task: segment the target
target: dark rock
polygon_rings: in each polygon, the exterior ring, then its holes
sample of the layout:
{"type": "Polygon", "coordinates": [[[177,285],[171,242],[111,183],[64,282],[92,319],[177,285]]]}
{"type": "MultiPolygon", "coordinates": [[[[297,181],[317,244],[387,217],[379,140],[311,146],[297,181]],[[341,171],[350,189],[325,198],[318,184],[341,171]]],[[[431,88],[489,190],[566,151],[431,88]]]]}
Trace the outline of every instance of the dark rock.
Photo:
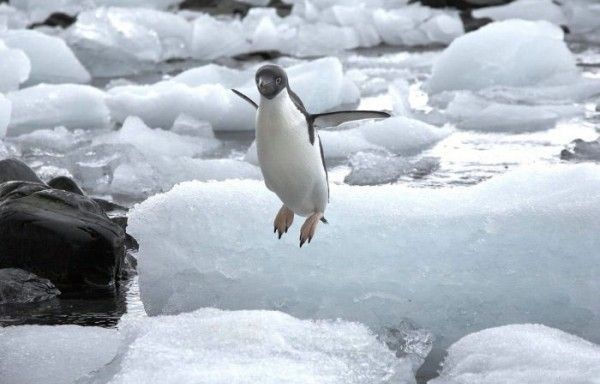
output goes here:
{"type": "Polygon", "coordinates": [[[562,160],[581,161],[600,161],[600,138],[596,139],[597,140],[587,142],[581,139],[577,139],[571,142],[566,148],[561,151],[560,156],[562,160]]]}
{"type": "Polygon", "coordinates": [[[24,181],[37,182],[42,183],[42,182],[31,168],[24,163],[18,160],[10,158],[12,159],[8,159],[0,160],[0,183],[16,180],[24,181]]]}
{"type": "Polygon", "coordinates": [[[50,15],[42,22],[33,23],[28,27],[31,29],[43,26],[55,27],[66,28],[70,26],[76,22],[77,18],[71,15],[59,12],[55,12],[50,15]]]}
{"type": "MultiPolygon", "coordinates": [[[[223,14],[245,16],[253,5],[239,1],[231,0],[185,0],[179,5],[180,9],[189,9],[203,12],[215,15],[223,14]]],[[[271,0],[268,5],[270,7],[275,9],[280,16],[287,16],[291,11],[292,5],[279,0],[271,0]]]]}
{"type": "Polygon", "coordinates": [[[71,179],[65,176],[60,176],[50,180],[47,184],[53,188],[75,193],[81,195],[85,195],[81,188],[71,179]]]}
{"type": "Polygon", "coordinates": [[[429,6],[434,8],[438,8],[453,7],[462,10],[466,10],[485,7],[490,6],[506,4],[510,3],[513,0],[413,0],[409,3],[419,2],[424,5],[429,6]]]}
{"type": "Polygon", "coordinates": [[[62,291],[80,291],[86,288],[114,289],[125,255],[125,231],[110,219],[93,199],[79,194],[52,188],[42,183],[23,181],[10,181],[0,184],[0,268],[21,268],[51,280],[62,291]]]}
{"type": "Polygon", "coordinates": [[[11,304],[18,304],[33,303],[48,300],[60,295],[60,291],[47,279],[41,278],[36,275],[21,269],[11,268],[0,269],[0,305],[11,304]]]}
{"type": "Polygon", "coordinates": [[[465,32],[470,32],[478,29],[494,21],[489,17],[482,18],[473,18],[471,10],[460,11],[460,16],[464,26],[465,32]]]}

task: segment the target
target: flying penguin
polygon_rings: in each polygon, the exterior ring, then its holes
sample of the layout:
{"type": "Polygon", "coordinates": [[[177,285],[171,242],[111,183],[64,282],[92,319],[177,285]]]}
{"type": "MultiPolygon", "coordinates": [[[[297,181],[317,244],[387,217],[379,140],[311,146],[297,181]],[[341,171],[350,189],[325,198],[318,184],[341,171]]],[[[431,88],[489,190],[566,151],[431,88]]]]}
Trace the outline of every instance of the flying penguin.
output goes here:
{"type": "Polygon", "coordinates": [[[310,243],[314,235],[319,221],[327,223],[324,213],[329,200],[329,189],[328,178],[322,146],[316,127],[332,127],[352,120],[388,118],[389,113],[377,111],[344,111],[315,114],[309,113],[298,96],[291,90],[286,73],[279,65],[265,65],[256,70],[255,81],[261,98],[258,105],[246,95],[234,89],[232,91],[250,104],[257,110],[256,119],[256,146],[259,163],[267,188],[276,194],[283,204],[274,221],[274,232],[278,233],[279,238],[286,233],[292,224],[295,214],[307,218],[300,230],[300,248],[306,242],[310,243]]]}

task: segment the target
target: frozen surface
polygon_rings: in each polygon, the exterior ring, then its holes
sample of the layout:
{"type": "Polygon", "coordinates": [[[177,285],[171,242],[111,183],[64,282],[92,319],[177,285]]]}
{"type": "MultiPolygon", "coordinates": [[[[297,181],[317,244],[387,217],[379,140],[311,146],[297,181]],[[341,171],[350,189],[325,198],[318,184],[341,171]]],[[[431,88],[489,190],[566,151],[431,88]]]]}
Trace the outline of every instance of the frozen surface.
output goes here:
{"type": "Polygon", "coordinates": [[[351,172],[345,177],[344,182],[351,185],[377,185],[390,183],[398,181],[401,177],[406,176],[417,178],[423,177],[436,170],[439,166],[439,160],[435,158],[427,157],[417,160],[409,160],[404,157],[396,156],[389,156],[389,154],[373,152],[360,152],[350,157],[351,172]]]}
{"type": "Polygon", "coordinates": [[[310,321],[296,319],[284,313],[268,311],[224,311],[208,308],[175,316],[163,316],[127,321],[123,325],[126,341],[114,362],[89,380],[90,383],[138,383],[142,382],[185,383],[197,382],[214,384],[247,383],[338,383],[342,384],[415,383],[409,358],[398,358],[362,324],[339,321],[310,321]]]}
{"type": "Polygon", "coordinates": [[[272,234],[272,220],[282,203],[258,181],[198,182],[180,184],[168,193],[152,197],[134,208],[130,215],[130,231],[140,243],[139,269],[141,297],[148,314],[177,313],[207,306],[229,309],[278,309],[302,318],[340,318],[360,321],[376,329],[382,326],[392,326],[401,318],[407,317],[434,332],[442,346],[478,329],[515,322],[542,322],[596,341],[600,339],[600,303],[594,294],[598,289],[598,218],[600,203],[600,166],[589,164],[525,167],[468,188],[423,189],[400,186],[355,187],[331,185],[331,203],[326,214],[330,224],[319,226],[316,237],[308,247],[298,248],[299,219],[281,241],[272,234]]]}
{"type": "Polygon", "coordinates": [[[493,23],[456,39],[444,51],[433,67],[433,71],[426,88],[431,94],[443,91],[464,89],[475,90],[498,85],[509,86],[558,85],[570,84],[579,78],[574,58],[564,42],[562,29],[545,21],[508,20],[493,23]]]}
{"type": "Polygon", "coordinates": [[[31,30],[11,30],[4,33],[0,34],[0,39],[4,40],[5,44],[12,48],[22,50],[29,58],[31,65],[31,72],[28,80],[25,85],[30,85],[40,83],[87,83],[91,79],[89,74],[62,39],[31,30]]]}
{"type": "Polygon", "coordinates": [[[220,144],[219,141],[213,138],[204,138],[178,134],[170,131],[159,129],[152,129],[145,125],[143,121],[133,116],[126,119],[122,127],[117,131],[103,136],[97,137],[94,141],[95,144],[101,144],[105,143],[114,144],[130,144],[147,157],[163,156],[179,156],[194,157],[218,148],[220,144]]]}
{"type": "MultiPolygon", "coordinates": [[[[179,115],[186,114],[197,119],[210,122],[215,130],[237,131],[244,130],[254,130],[255,109],[232,92],[229,88],[236,88],[258,102],[258,92],[254,83],[254,71],[239,71],[211,65],[187,71],[169,80],[150,85],[130,85],[114,87],[108,91],[108,104],[115,119],[121,121],[131,115],[139,116],[146,124],[155,127],[170,128],[179,115]]],[[[323,112],[340,105],[358,101],[359,92],[351,81],[345,77],[340,61],[335,58],[323,58],[316,60],[302,63],[286,68],[292,89],[300,96],[308,110],[313,113],[323,112]]]]}
{"type": "Polygon", "coordinates": [[[105,102],[105,93],[91,86],[71,84],[52,85],[47,83],[35,86],[10,93],[6,96],[12,103],[12,115],[8,130],[8,135],[17,135],[30,132],[39,129],[45,129],[63,126],[69,129],[83,128],[88,129],[95,129],[107,127],[110,119],[110,114],[105,102]]]}
{"type": "Polygon", "coordinates": [[[562,384],[566,383],[595,384],[600,377],[600,346],[562,331],[537,324],[515,324],[485,330],[466,336],[451,346],[439,378],[429,381],[430,384],[512,384],[516,383],[531,384],[562,384]]]}
{"type": "Polygon", "coordinates": [[[66,38],[84,64],[96,76],[111,76],[135,73],[144,68],[139,63],[154,63],[173,58],[182,58],[189,57],[189,47],[191,43],[192,28],[189,22],[179,15],[150,9],[109,7],[96,9],[83,12],[78,16],[77,21],[67,32],[66,38]]]}
{"type": "Polygon", "coordinates": [[[101,6],[106,6],[117,5],[123,7],[129,7],[166,8],[171,5],[178,3],[180,0],[84,0],[86,1],[78,0],[10,0],[11,5],[27,14],[29,19],[40,22],[44,20],[53,13],[59,12],[71,15],[75,15],[84,10],[91,9],[101,6]]]}
{"type": "Polygon", "coordinates": [[[378,9],[373,12],[373,17],[375,25],[384,42],[393,45],[406,45],[410,46],[423,45],[434,43],[448,44],[458,37],[464,34],[463,24],[457,12],[451,12],[435,10],[431,8],[415,4],[401,8],[388,10],[378,9]]]}
{"type": "Polygon", "coordinates": [[[5,92],[14,90],[19,88],[19,85],[27,80],[30,74],[31,68],[31,64],[29,59],[23,51],[19,49],[8,48],[0,37],[0,73],[3,73],[0,77],[0,92],[5,92]]]}
{"type": "Polygon", "coordinates": [[[107,329],[96,327],[85,327],[72,325],[54,326],[32,326],[26,325],[0,328],[0,368],[3,383],[34,384],[61,384],[74,382],[79,377],[108,363],[115,356],[119,343],[119,335],[115,329],[107,329]]]}
{"type": "Polygon", "coordinates": [[[478,96],[468,91],[461,91],[456,94],[445,110],[445,117],[455,124],[457,128],[484,131],[515,132],[526,132],[553,128],[558,121],[584,115],[584,107],[579,105],[530,105],[501,103],[478,96]]]}
{"type": "Polygon", "coordinates": [[[474,10],[472,13],[475,18],[483,18],[487,17],[498,21],[512,19],[537,20],[544,20],[559,25],[566,25],[567,21],[563,11],[559,5],[551,0],[518,0],[505,5],[487,7],[474,10]]]}

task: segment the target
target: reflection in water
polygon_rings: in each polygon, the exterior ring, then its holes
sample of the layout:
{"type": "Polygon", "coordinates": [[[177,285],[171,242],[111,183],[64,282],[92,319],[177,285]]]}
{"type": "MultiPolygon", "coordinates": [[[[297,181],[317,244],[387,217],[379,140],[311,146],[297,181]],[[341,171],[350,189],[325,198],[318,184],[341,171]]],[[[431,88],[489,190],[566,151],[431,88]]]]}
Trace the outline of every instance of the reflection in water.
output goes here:
{"type": "Polygon", "coordinates": [[[115,327],[121,317],[127,311],[128,305],[131,312],[143,311],[137,287],[137,275],[121,281],[117,291],[114,295],[100,294],[88,294],[84,297],[64,294],[54,299],[38,303],[11,305],[0,305],[0,326],[6,326],[30,324],[43,325],[51,325],[72,324],[86,326],[115,327]]]}

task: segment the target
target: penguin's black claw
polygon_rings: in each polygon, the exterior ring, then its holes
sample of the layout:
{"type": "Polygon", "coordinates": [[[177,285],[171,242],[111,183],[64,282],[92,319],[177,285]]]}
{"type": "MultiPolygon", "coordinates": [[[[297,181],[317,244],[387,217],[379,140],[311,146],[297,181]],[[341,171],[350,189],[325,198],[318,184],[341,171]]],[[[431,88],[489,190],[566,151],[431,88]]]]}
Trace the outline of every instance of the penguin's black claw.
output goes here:
{"type": "Polygon", "coordinates": [[[300,240],[300,246],[299,244],[300,248],[302,248],[302,247],[305,242],[305,240],[303,239],[300,240]]]}
{"type": "Polygon", "coordinates": [[[284,233],[280,232],[278,234],[278,239],[282,239],[281,238],[283,234],[284,233]]]}

